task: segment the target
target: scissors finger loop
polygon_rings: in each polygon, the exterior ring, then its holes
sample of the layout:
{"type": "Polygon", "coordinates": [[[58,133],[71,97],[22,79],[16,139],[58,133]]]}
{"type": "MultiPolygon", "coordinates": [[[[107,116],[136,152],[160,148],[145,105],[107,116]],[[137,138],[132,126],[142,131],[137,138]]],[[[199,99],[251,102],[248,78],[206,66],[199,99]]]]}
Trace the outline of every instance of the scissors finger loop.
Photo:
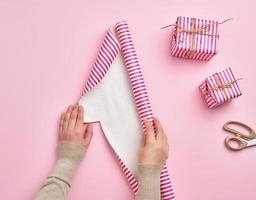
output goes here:
{"type": "Polygon", "coordinates": [[[229,121],[224,124],[223,129],[229,132],[234,134],[238,137],[242,138],[246,140],[248,140],[256,138],[256,134],[254,130],[252,128],[245,124],[241,122],[235,121],[229,121]],[[240,126],[248,130],[249,131],[249,135],[246,135],[232,128],[230,128],[230,126],[231,124],[240,126]]]}
{"type": "Polygon", "coordinates": [[[244,149],[246,146],[247,148],[247,142],[243,140],[238,137],[228,137],[225,139],[225,143],[226,147],[232,150],[236,151],[244,149]],[[234,142],[238,144],[238,146],[236,147],[233,145],[231,145],[231,142],[234,142]]]}

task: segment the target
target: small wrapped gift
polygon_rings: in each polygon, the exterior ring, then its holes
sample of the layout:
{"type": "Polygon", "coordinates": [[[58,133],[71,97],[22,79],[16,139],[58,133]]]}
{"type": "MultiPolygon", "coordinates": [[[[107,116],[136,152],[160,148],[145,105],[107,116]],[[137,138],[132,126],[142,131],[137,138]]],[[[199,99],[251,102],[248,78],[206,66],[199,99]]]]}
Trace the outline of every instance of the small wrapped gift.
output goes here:
{"type": "Polygon", "coordinates": [[[199,85],[199,89],[201,93],[209,108],[213,108],[218,106],[226,102],[228,102],[232,99],[238,97],[242,94],[237,81],[241,79],[236,79],[233,74],[231,68],[229,68],[217,73],[213,74],[209,76],[199,85]]]}
{"type": "MultiPolygon", "coordinates": [[[[218,21],[201,19],[186,17],[178,17],[175,25],[174,32],[171,43],[171,54],[174,56],[192,59],[203,60],[210,60],[217,52],[218,47],[219,31],[219,25],[231,19],[228,19],[223,22],[219,23],[218,21]]],[[[171,26],[173,25],[168,25],[171,26]]]]}

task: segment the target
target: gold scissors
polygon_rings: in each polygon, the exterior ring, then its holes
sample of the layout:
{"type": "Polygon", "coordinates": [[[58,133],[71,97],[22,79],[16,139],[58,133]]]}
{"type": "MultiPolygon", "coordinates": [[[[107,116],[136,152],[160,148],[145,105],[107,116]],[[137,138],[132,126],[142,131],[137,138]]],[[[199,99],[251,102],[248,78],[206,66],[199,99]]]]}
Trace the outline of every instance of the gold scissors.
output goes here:
{"type": "Polygon", "coordinates": [[[243,123],[236,121],[228,121],[223,125],[223,129],[226,131],[231,133],[235,135],[226,137],[225,142],[226,147],[234,151],[242,150],[243,149],[252,146],[256,145],[256,133],[254,129],[253,129],[249,126],[243,123]],[[236,125],[241,127],[249,131],[248,134],[245,134],[237,130],[230,127],[230,125],[236,125]],[[234,145],[231,145],[231,142],[236,142],[238,145],[238,147],[234,147],[234,145]]]}

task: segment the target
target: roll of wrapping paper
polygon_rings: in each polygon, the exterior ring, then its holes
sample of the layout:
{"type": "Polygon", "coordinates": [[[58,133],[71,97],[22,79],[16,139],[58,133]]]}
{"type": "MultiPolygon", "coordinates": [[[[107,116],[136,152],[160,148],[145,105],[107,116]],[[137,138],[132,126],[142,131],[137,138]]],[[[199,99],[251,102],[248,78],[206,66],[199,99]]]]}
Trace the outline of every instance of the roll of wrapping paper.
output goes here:
{"type": "MultiPolygon", "coordinates": [[[[145,126],[143,122],[144,118],[148,120],[153,124],[153,114],[150,103],[146,87],[141,69],[136,53],[132,39],[127,22],[123,21],[116,24],[115,28],[118,38],[118,40],[109,29],[102,44],[98,55],[94,64],[90,75],[83,91],[83,95],[88,92],[99,83],[107,72],[109,68],[119,52],[121,51],[127,70],[130,81],[131,88],[133,92],[135,102],[143,130],[145,131],[145,126]]],[[[161,172],[160,179],[161,199],[166,200],[171,200],[175,199],[173,189],[169,175],[168,170],[165,164],[161,172]]],[[[126,166],[124,162],[120,158],[116,152],[117,158],[125,175],[126,176],[131,187],[135,194],[138,190],[138,182],[136,178],[126,166]]]]}

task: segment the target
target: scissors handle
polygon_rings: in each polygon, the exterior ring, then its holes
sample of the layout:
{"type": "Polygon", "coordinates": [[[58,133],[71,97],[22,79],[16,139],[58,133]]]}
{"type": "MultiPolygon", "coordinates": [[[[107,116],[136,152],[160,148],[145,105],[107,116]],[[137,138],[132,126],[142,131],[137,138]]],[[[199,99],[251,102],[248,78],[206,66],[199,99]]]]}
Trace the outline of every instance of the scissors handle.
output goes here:
{"type": "Polygon", "coordinates": [[[223,125],[223,129],[231,133],[235,134],[235,136],[246,140],[251,140],[256,138],[256,134],[254,130],[249,126],[241,122],[237,121],[229,121],[227,122],[223,125]],[[231,124],[240,126],[248,130],[249,131],[249,135],[246,135],[232,128],[230,128],[230,126],[231,124]]]}
{"type": "Polygon", "coordinates": [[[240,137],[236,137],[235,135],[235,137],[229,136],[230,137],[226,137],[225,142],[226,147],[230,149],[231,150],[236,151],[241,150],[247,147],[248,146],[248,142],[247,142],[241,138],[240,137]],[[235,147],[231,145],[231,142],[236,142],[238,145],[238,147],[235,147]]]}

